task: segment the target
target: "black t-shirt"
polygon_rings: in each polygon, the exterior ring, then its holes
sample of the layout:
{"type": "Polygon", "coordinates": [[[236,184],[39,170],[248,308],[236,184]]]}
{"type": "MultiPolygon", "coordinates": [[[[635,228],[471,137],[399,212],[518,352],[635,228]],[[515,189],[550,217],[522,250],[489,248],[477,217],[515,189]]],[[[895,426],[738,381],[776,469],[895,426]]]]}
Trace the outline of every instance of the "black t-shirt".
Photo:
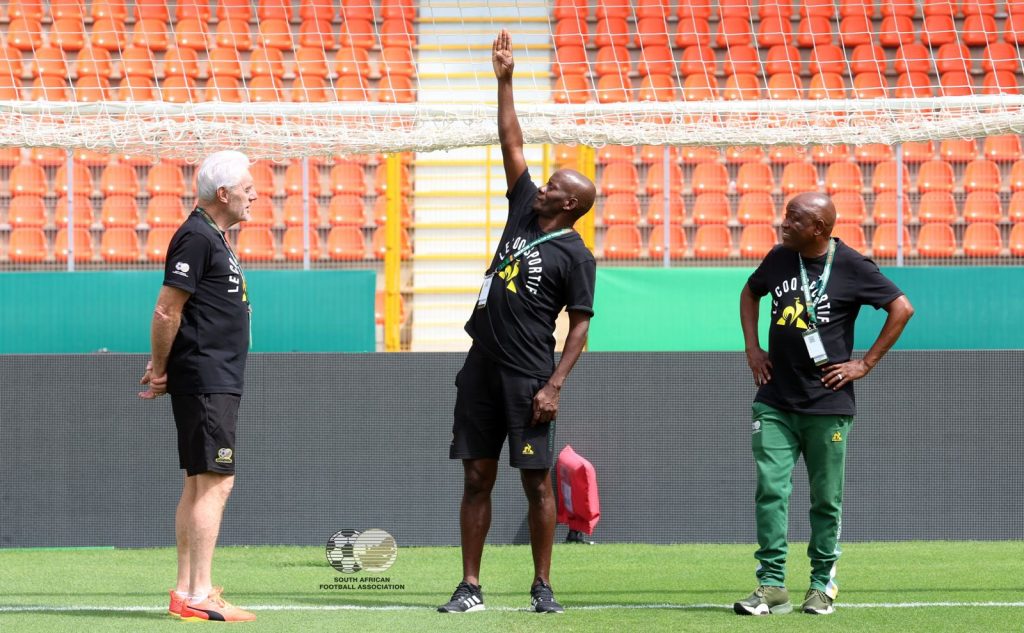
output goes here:
{"type": "Polygon", "coordinates": [[[250,339],[249,304],[243,276],[238,262],[227,247],[222,233],[208,223],[198,211],[194,211],[173,236],[167,250],[164,285],[184,290],[191,294],[183,309],[180,327],[173,343],[168,361],[168,394],[183,394],[227,393],[241,395],[243,390],[245,366],[250,339]]]}
{"type": "MultiPolygon", "coordinates": [[[[783,410],[811,414],[834,415],[855,415],[855,398],[852,382],[837,391],[826,388],[821,381],[822,371],[810,358],[802,335],[810,325],[800,278],[798,253],[780,245],[775,247],[764,259],[748,280],[750,291],[759,298],[771,292],[772,304],[769,333],[769,355],[772,363],[771,380],[760,388],[755,400],[783,410]]],[[[854,342],[854,325],[861,306],[866,304],[878,309],[902,295],[900,289],[881,273],[873,261],[834,238],[836,242],[835,256],[825,292],[817,308],[818,328],[830,365],[850,360],[854,342]]],[[[804,260],[809,282],[813,288],[812,301],[817,300],[819,280],[828,254],[804,260]]]]}
{"type": "MultiPolygon", "coordinates": [[[[597,263],[577,232],[571,231],[531,248],[493,275],[485,307],[476,306],[465,328],[476,344],[495,361],[519,373],[546,379],[554,370],[555,320],[563,308],[592,314],[597,263]]],[[[492,272],[503,259],[545,234],[539,227],[537,217],[531,208],[538,191],[526,170],[507,195],[509,203],[508,221],[488,271],[492,272]]]]}

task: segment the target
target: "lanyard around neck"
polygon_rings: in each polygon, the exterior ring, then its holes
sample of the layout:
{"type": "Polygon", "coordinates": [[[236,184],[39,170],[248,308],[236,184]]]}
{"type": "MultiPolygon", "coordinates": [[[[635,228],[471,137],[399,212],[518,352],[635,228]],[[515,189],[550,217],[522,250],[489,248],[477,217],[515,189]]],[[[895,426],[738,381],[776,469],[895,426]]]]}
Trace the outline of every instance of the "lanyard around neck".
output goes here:
{"type": "Polygon", "coordinates": [[[504,258],[493,270],[496,271],[504,269],[510,263],[526,252],[539,245],[547,241],[554,239],[573,230],[569,228],[563,228],[557,231],[543,235],[527,244],[518,250],[504,258]]]}
{"type": "Polygon", "coordinates": [[[816,311],[817,305],[822,299],[825,294],[825,290],[832,268],[836,246],[836,241],[830,238],[828,250],[825,265],[821,275],[818,281],[818,296],[812,303],[811,296],[811,291],[808,276],[802,256],[798,253],[799,266],[803,291],[809,318],[813,328],[817,328],[817,322],[816,311]]]}

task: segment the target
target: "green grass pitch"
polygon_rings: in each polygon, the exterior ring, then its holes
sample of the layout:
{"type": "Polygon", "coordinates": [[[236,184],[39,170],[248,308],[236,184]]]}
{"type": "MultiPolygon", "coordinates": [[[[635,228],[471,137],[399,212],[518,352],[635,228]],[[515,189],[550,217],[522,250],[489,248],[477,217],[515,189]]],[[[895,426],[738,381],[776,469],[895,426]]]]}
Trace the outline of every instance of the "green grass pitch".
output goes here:
{"type": "MultiPolygon", "coordinates": [[[[185,623],[166,615],[166,596],[175,572],[173,549],[0,549],[0,629],[3,633],[180,631],[223,627],[246,632],[409,632],[486,631],[541,633],[547,631],[897,631],[903,633],[1024,631],[1024,541],[846,543],[839,567],[840,592],[835,615],[819,617],[797,613],[756,618],[734,616],[730,605],[754,589],[752,545],[555,545],[552,585],[568,612],[558,616],[527,612],[532,566],[528,546],[489,546],[485,552],[482,579],[487,611],[473,614],[438,614],[433,610],[447,599],[460,578],[460,550],[448,547],[401,548],[393,568],[378,574],[400,589],[322,589],[321,585],[358,584],[366,574],[344,575],[327,566],[322,547],[220,547],[214,562],[215,582],[224,585],[226,598],[257,613],[258,621],[244,624],[185,623]]],[[[792,599],[798,603],[806,589],[808,568],[803,545],[792,545],[788,585],[792,599]]]]}

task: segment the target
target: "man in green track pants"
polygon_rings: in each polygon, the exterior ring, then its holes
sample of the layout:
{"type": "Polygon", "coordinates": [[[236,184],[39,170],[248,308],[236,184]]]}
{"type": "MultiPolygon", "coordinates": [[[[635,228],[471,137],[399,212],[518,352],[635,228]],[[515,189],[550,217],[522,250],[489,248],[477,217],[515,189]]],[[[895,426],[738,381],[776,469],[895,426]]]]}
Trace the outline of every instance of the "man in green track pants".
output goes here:
{"type": "Polygon", "coordinates": [[[751,276],[741,294],[740,313],[747,357],[758,391],[753,405],[752,446],[757,476],[756,503],[758,587],[750,596],[734,604],[734,612],[743,615],[765,615],[792,611],[785,585],[789,499],[792,489],[792,471],[799,456],[803,454],[809,478],[811,539],[807,550],[811,563],[810,587],[801,608],[806,614],[831,614],[838,589],[835,572],[838,557],[846,450],[855,414],[853,382],[867,375],[899,337],[914,311],[904,294],[869,259],[830,235],[837,215],[831,200],[822,193],[806,193],[795,196],[787,205],[782,226],[782,244],[771,251],[751,276]],[[855,321],[862,304],[887,310],[888,316],[876,340],[862,359],[852,359],[855,321]],[[757,326],[760,298],[768,293],[772,300],[767,354],[760,346],[757,326]]]}

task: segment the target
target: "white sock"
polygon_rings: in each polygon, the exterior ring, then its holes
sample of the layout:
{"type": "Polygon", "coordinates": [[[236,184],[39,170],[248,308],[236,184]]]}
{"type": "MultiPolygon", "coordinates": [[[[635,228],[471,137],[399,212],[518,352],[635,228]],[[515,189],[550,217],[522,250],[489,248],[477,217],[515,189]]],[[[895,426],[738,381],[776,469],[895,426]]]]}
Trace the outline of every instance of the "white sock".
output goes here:
{"type": "Polygon", "coordinates": [[[201,594],[189,595],[189,604],[193,605],[198,604],[206,600],[208,596],[208,591],[201,594]]]}
{"type": "Polygon", "coordinates": [[[186,592],[175,590],[174,593],[177,597],[184,599],[187,599],[189,594],[186,592]]]}

